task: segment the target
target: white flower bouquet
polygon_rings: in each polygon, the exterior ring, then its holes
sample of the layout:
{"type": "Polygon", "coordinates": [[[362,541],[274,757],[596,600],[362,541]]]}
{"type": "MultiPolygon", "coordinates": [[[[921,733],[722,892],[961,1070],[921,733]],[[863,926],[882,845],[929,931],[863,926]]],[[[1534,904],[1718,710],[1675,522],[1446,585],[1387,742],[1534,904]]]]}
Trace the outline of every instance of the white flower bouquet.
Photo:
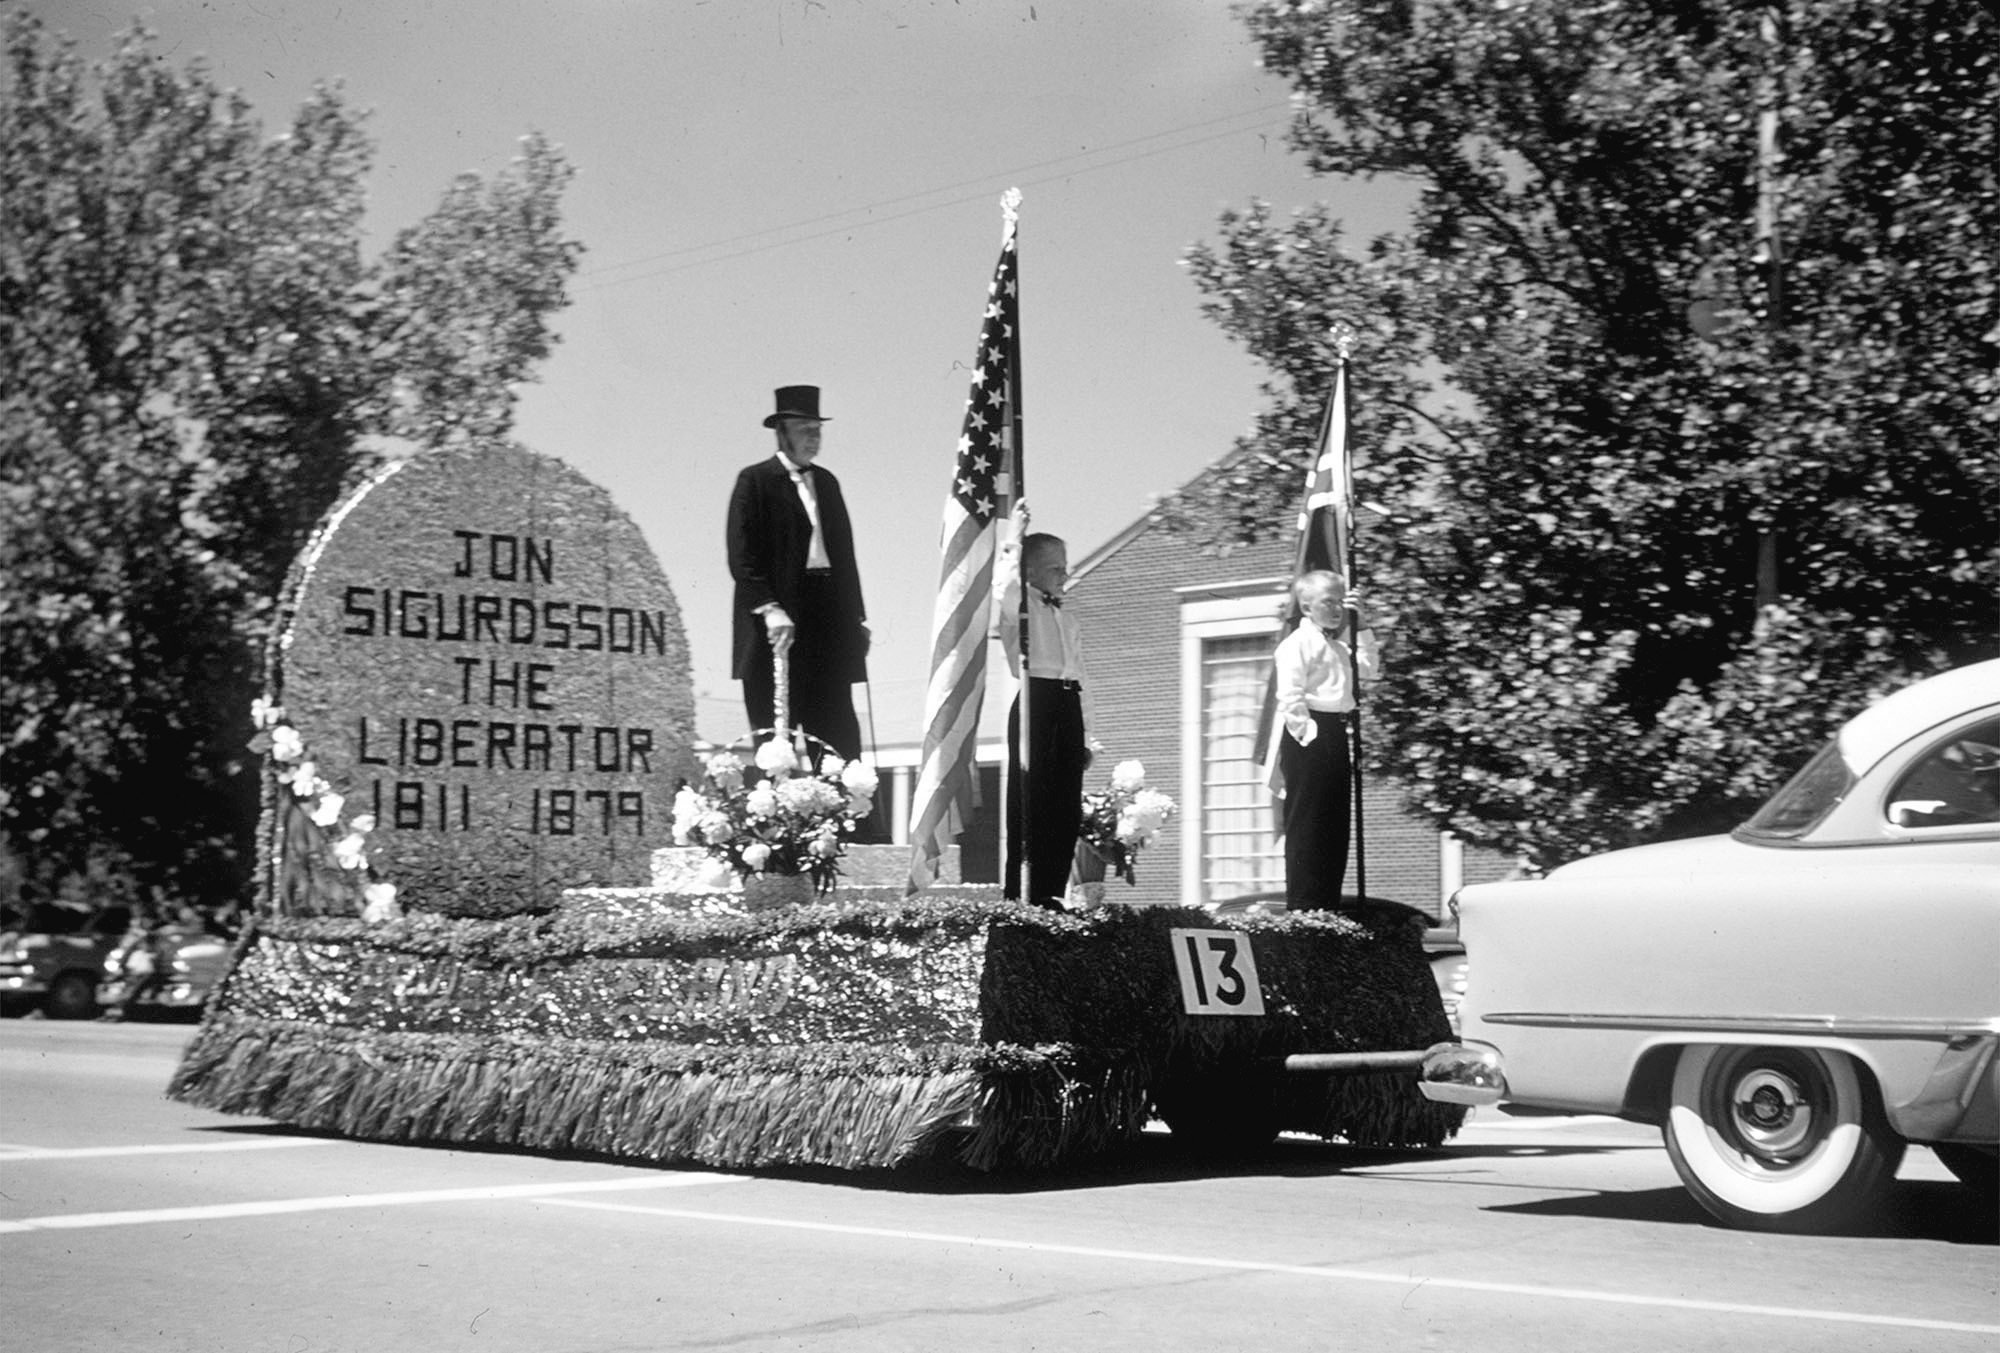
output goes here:
{"type": "Polygon", "coordinates": [[[1084,794],[1080,838],[1101,856],[1116,875],[1136,884],[1135,863],[1138,851],[1154,843],[1177,807],[1170,797],[1146,786],[1144,766],[1139,760],[1125,760],[1114,767],[1108,788],[1084,794]]]}
{"type": "Polygon", "coordinates": [[[820,894],[832,889],[856,823],[870,813],[878,783],[877,771],[864,761],[847,762],[828,751],[815,771],[806,755],[787,741],[774,739],[758,745],[749,764],[733,749],[708,755],[702,785],[678,790],[673,811],[675,844],[700,845],[744,879],[759,873],[806,875],[820,894]],[[752,767],[763,777],[752,778],[752,767]]]}

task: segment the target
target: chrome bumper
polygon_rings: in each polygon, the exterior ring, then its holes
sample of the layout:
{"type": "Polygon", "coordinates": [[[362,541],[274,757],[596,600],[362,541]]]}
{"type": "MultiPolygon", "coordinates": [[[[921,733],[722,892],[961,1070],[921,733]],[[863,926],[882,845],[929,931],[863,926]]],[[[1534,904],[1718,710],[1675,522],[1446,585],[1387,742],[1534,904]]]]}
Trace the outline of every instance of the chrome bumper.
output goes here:
{"type": "Polygon", "coordinates": [[[1431,1101],[1474,1106],[1492,1105],[1507,1096],[1508,1088],[1498,1049],[1482,1044],[1439,1043],[1426,1050],[1419,1068],[1419,1090],[1431,1101]]]}

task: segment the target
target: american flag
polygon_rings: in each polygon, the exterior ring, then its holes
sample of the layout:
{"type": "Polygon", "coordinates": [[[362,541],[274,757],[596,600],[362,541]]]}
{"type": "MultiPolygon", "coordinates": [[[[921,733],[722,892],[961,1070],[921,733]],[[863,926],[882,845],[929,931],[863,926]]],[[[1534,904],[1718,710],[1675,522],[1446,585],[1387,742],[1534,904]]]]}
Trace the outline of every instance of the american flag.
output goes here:
{"type": "Polygon", "coordinates": [[[984,693],[997,527],[1010,487],[1018,310],[1015,212],[1019,193],[1011,191],[1003,200],[1006,224],[1002,248],[989,289],[962,429],[942,523],[940,585],[934,609],[931,675],[925,702],[923,754],[914,795],[909,893],[920,891],[935,882],[943,852],[963,829],[973,799],[976,742],[984,693]]]}

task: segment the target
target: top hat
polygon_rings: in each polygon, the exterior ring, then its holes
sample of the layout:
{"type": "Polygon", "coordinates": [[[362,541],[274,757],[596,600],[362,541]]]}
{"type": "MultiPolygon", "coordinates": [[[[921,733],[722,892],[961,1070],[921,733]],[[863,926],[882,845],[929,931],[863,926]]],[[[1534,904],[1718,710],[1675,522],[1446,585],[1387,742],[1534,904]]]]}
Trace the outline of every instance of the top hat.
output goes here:
{"type": "Polygon", "coordinates": [[[797,419],[818,422],[830,421],[819,413],[819,387],[811,385],[777,387],[775,394],[775,412],[763,420],[763,427],[772,428],[782,419],[797,419]]]}

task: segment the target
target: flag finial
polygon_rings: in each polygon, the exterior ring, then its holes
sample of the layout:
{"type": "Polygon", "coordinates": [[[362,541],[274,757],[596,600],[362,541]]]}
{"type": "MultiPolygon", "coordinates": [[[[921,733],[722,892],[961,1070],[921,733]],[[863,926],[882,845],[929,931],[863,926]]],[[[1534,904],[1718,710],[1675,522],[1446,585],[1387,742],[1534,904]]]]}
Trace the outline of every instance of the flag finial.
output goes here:
{"type": "Polygon", "coordinates": [[[1328,333],[1342,361],[1349,360],[1358,337],[1357,330],[1345,320],[1337,320],[1328,328],[1328,333]]]}

